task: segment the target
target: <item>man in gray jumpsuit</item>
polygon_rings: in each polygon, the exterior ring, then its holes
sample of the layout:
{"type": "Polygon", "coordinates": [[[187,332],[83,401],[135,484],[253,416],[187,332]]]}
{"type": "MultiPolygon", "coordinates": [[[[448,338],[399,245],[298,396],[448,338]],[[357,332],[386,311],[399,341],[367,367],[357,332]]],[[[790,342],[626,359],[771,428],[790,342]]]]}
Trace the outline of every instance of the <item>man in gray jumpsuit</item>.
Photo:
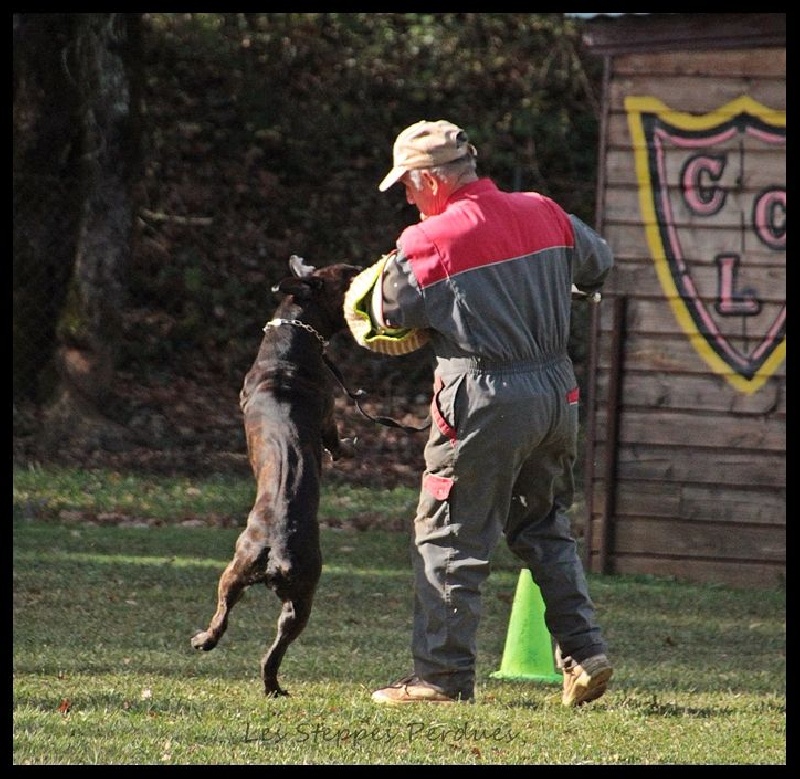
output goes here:
{"type": "Polygon", "coordinates": [[[421,221],[405,229],[380,266],[369,294],[368,315],[376,332],[425,333],[436,355],[431,432],[425,448],[425,466],[414,526],[413,563],[414,576],[413,673],[373,693],[373,701],[392,704],[422,701],[440,703],[474,699],[477,631],[481,612],[481,587],[490,570],[489,559],[501,536],[530,570],[545,603],[545,623],[556,644],[556,655],[564,676],[563,704],[574,707],[601,697],[613,672],[567,514],[573,500],[579,393],[568,350],[573,285],[587,294],[599,290],[614,261],[607,243],[587,225],[544,196],[531,192],[507,193],[476,173],[476,151],[462,129],[446,120],[417,122],[398,135],[393,148],[393,167],[378,187],[383,192],[398,181],[404,185],[408,202],[419,209],[421,221]]]}

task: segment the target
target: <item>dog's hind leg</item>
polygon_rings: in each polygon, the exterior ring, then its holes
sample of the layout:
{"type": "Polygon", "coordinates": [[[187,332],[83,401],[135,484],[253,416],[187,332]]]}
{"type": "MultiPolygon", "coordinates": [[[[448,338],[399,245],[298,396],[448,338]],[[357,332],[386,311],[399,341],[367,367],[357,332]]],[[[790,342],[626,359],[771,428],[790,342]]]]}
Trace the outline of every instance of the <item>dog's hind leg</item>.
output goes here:
{"type": "Polygon", "coordinates": [[[192,647],[207,651],[213,649],[226,631],[230,611],[241,597],[245,589],[252,584],[265,580],[265,563],[270,549],[266,545],[264,535],[248,526],[237,539],[235,555],[219,579],[217,608],[206,630],[197,632],[191,639],[192,647]]]}
{"type": "Polygon", "coordinates": [[[300,634],[308,623],[312,608],[313,590],[300,597],[287,597],[283,599],[283,606],[278,621],[278,629],[276,638],[261,661],[261,674],[265,689],[265,693],[268,697],[289,696],[287,692],[278,685],[278,671],[284,656],[289,646],[300,634]]]}

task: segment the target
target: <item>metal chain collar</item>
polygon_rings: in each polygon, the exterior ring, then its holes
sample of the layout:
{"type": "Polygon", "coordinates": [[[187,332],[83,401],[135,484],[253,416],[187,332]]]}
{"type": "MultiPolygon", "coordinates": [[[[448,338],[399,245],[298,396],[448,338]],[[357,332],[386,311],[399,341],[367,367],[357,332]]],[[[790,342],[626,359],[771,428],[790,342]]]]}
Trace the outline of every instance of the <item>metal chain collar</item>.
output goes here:
{"type": "Polygon", "coordinates": [[[316,337],[322,345],[323,347],[327,346],[327,341],[310,325],[299,320],[293,319],[272,319],[266,323],[263,329],[265,332],[270,327],[274,327],[286,324],[302,328],[316,337]]]}

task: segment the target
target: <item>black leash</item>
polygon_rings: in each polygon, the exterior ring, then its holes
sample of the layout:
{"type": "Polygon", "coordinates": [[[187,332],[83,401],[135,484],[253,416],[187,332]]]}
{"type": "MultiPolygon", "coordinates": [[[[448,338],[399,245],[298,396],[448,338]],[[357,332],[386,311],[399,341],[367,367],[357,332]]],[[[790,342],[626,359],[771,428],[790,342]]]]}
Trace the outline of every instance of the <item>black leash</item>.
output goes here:
{"type": "Polygon", "coordinates": [[[331,361],[324,352],[322,356],[324,362],[344,392],[354,403],[360,413],[368,419],[376,423],[389,427],[397,428],[407,433],[412,433],[423,432],[431,426],[430,416],[424,425],[419,427],[404,425],[389,417],[383,416],[374,416],[365,411],[361,405],[360,400],[366,396],[366,393],[361,389],[355,392],[350,391],[345,383],[342,375],[338,368],[331,361]]]}

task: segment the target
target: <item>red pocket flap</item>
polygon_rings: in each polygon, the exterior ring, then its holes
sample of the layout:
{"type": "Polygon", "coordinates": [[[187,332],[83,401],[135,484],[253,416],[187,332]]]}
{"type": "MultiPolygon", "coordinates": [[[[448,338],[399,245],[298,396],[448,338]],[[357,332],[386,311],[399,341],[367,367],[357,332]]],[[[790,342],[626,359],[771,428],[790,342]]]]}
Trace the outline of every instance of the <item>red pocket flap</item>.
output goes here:
{"type": "Polygon", "coordinates": [[[423,478],[423,486],[426,491],[438,500],[443,501],[448,498],[454,482],[452,478],[438,476],[430,474],[426,474],[423,478]]]}
{"type": "Polygon", "coordinates": [[[566,399],[569,404],[574,404],[579,402],[580,392],[579,387],[577,386],[567,392],[566,399]]]}

